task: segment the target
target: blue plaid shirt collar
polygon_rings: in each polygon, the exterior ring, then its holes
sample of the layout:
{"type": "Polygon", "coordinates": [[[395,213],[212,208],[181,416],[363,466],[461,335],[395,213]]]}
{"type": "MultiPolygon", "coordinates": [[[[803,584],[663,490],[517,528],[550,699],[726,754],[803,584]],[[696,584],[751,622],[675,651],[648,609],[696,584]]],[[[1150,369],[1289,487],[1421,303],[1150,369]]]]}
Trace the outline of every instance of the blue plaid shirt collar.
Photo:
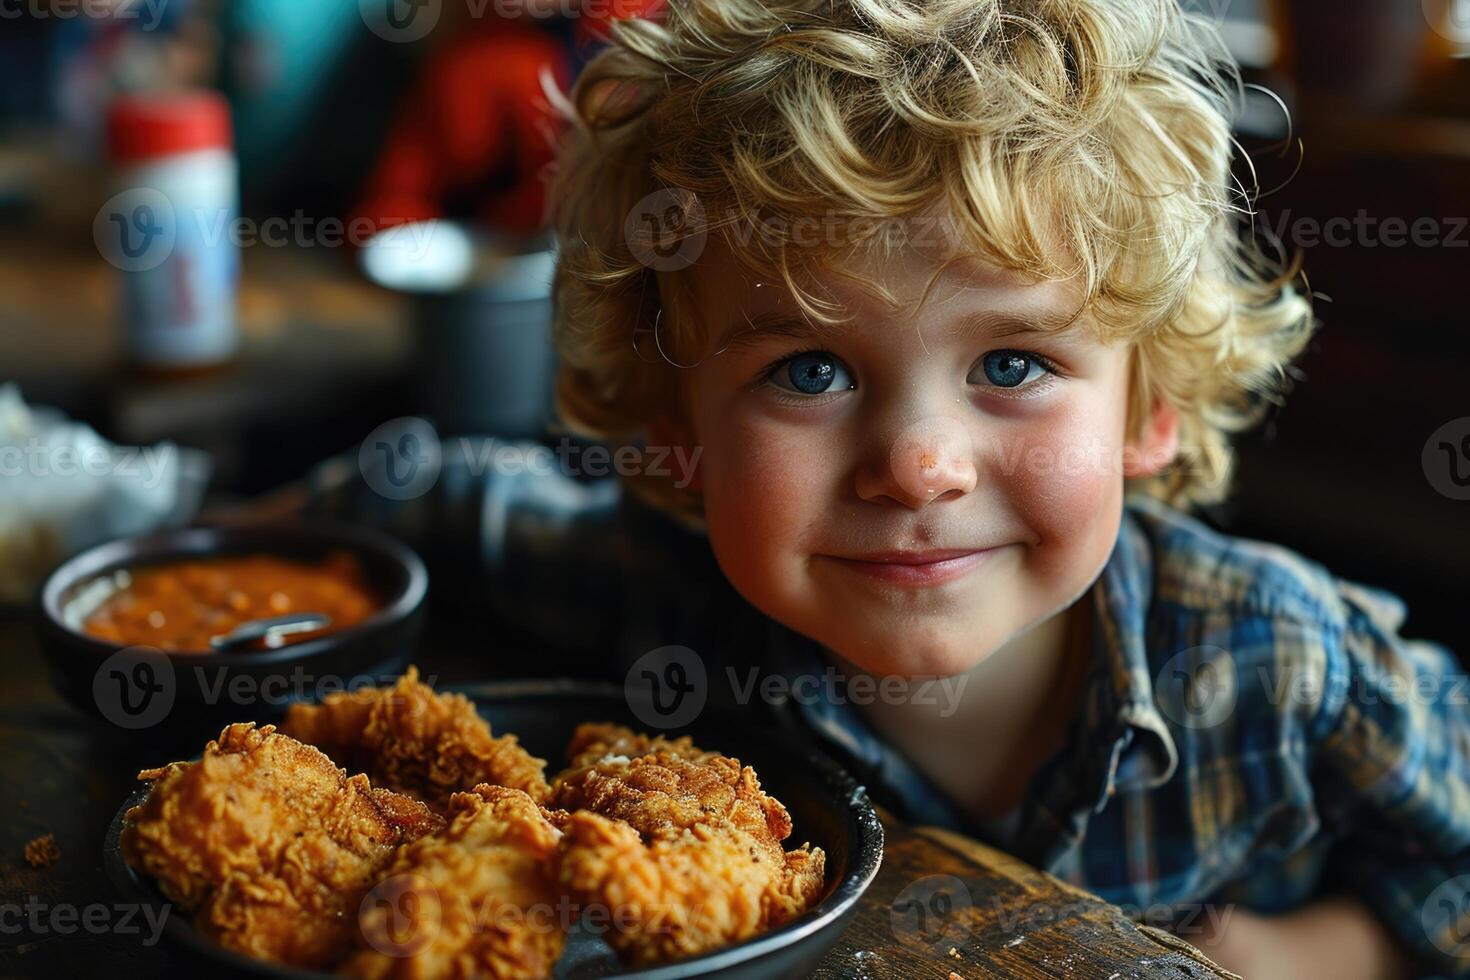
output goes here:
{"type": "Polygon", "coordinates": [[[1093,604],[1093,682],[1088,685],[1088,703],[1084,709],[1089,730],[1097,732],[1110,720],[1119,737],[1129,737],[1127,749],[1108,764],[1106,781],[1094,808],[1099,809],[1115,789],[1152,788],[1168,781],[1178,766],[1178,750],[1155,701],[1153,672],[1147,652],[1147,627],[1154,577],[1154,558],[1149,538],[1132,510],[1162,507],[1150,497],[1129,497],[1114,548],[1091,594],[1093,604]]]}
{"type": "MultiPolygon", "coordinates": [[[[1022,829],[1049,826],[1053,832],[1032,845],[1044,853],[1080,840],[1088,813],[1101,810],[1116,791],[1157,786],[1171,778],[1179,762],[1175,743],[1154,701],[1152,674],[1146,652],[1146,632],[1153,577],[1153,559],[1148,536],[1129,508],[1155,506],[1149,497],[1128,498],[1115,546],[1087,599],[1095,603],[1091,661],[1080,713],[1065,747],[1037,770],[1023,804],[1022,829]],[[1038,812],[1026,814],[1028,804],[1038,812]]],[[[853,705],[816,699],[797,703],[804,722],[852,764],[878,798],[912,820],[993,838],[987,828],[962,811],[900,752],[877,735],[853,705]]],[[[793,674],[824,669],[826,663],[818,646],[772,622],[779,669],[793,674]]],[[[1016,841],[996,841],[1017,849],[1016,841]]]]}

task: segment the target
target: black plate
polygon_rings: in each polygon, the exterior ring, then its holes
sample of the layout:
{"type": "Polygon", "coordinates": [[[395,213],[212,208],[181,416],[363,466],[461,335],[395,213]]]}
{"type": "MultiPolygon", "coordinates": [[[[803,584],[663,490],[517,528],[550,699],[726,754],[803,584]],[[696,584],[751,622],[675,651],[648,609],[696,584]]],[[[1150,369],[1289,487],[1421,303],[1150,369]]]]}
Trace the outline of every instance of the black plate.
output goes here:
{"type": "MultiPolygon", "coordinates": [[[[795,828],[788,846],[808,841],[825,849],[827,886],[823,898],[798,919],[755,938],[710,953],[655,968],[624,972],[607,945],[591,931],[574,929],[553,975],[556,980],[591,980],[608,976],[640,980],[683,980],[695,977],[747,980],[806,976],[838,939],[855,912],[857,902],[876,874],[883,854],[883,830],[863,788],[837,764],[812,746],[749,727],[749,720],[707,711],[694,725],[668,734],[691,734],[698,745],[723,751],[756,768],[764,788],[789,809],[795,828]]],[[[596,720],[616,721],[643,731],[652,731],[629,706],[622,687],[576,681],[526,681],[457,687],[474,701],[495,732],[513,732],[530,752],[546,759],[551,772],[561,767],[564,748],[577,723],[596,720]]],[[[179,953],[213,974],[310,980],[325,974],[281,967],[224,950],[197,934],[187,916],[170,910],[163,933],[179,953]]],[[[107,832],[102,859],[111,882],[130,900],[159,907],[170,904],[151,881],[135,873],[122,858],[120,840],[125,811],[144,800],[148,787],[140,786],[119,809],[107,832]]]]}

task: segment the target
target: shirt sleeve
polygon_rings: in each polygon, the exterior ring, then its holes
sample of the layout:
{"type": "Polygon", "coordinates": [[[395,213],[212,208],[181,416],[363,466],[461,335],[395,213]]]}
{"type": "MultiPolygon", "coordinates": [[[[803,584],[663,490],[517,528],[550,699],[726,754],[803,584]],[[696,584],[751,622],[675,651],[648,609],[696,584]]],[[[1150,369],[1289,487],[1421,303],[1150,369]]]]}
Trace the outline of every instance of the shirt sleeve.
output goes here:
{"type": "Polygon", "coordinates": [[[371,525],[399,538],[422,554],[431,571],[431,603],[485,613],[564,659],[556,670],[601,673],[620,680],[627,663],[649,650],[672,643],[690,645],[714,659],[717,647],[749,648],[760,628],[720,576],[706,539],[623,492],[620,478],[610,475],[583,477],[552,448],[536,442],[479,437],[443,440],[437,474],[407,497],[389,480],[387,456],[351,453],[320,463],[308,478],[309,512],[328,518],[371,525]]]}
{"type": "Polygon", "coordinates": [[[1406,609],[1397,595],[1338,579],[1342,619],[1340,642],[1329,642],[1326,679],[1313,772],[1314,789],[1323,823],[1341,836],[1330,861],[1334,880],[1365,903],[1415,959],[1422,975],[1470,976],[1470,682],[1451,652],[1438,644],[1399,636],[1406,609]]]}
{"type": "Polygon", "coordinates": [[[319,463],[307,477],[308,513],[333,520],[369,525],[389,533],[419,552],[430,568],[434,603],[484,611],[552,647],[568,653],[584,652],[595,638],[610,631],[620,611],[613,600],[624,569],[618,544],[621,496],[616,478],[580,479],[563,472],[553,450],[536,442],[477,437],[443,440],[434,462],[438,472],[408,493],[400,492],[389,478],[387,457],[351,452],[319,463]]]}

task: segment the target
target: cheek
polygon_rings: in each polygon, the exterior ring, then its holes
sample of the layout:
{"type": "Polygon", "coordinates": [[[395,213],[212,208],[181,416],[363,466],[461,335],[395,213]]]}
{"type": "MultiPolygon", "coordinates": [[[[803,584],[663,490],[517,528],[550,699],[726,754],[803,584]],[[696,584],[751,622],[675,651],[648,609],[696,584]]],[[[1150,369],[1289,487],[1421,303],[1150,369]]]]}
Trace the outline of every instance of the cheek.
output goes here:
{"type": "Polygon", "coordinates": [[[1116,537],[1116,517],[1121,508],[1123,482],[1119,462],[1123,425],[1110,400],[1073,402],[1031,422],[1009,447],[1012,455],[997,478],[1012,506],[1041,542],[1037,555],[1060,561],[1102,561],[1116,537]]]}
{"type": "Polygon", "coordinates": [[[742,418],[729,410],[709,412],[701,421],[699,435],[703,448],[704,510],[711,543],[723,569],[736,587],[748,595],[770,588],[780,564],[797,560],[804,531],[814,527],[830,495],[837,471],[837,456],[830,435],[824,440],[817,426],[798,427],[761,418],[742,418]]]}

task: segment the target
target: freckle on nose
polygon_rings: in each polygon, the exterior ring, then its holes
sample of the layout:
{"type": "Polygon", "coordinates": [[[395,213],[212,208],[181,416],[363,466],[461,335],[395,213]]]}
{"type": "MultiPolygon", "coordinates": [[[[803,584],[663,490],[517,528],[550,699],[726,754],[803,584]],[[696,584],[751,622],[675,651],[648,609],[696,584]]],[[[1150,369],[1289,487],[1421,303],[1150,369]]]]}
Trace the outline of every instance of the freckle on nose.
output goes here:
{"type": "Polygon", "coordinates": [[[926,500],[955,489],[967,493],[974,488],[973,444],[965,427],[957,420],[945,417],[932,417],[919,420],[909,425],[895,440],[890,451],[890,463],[895,480],[911,496],[926,500]]]}

